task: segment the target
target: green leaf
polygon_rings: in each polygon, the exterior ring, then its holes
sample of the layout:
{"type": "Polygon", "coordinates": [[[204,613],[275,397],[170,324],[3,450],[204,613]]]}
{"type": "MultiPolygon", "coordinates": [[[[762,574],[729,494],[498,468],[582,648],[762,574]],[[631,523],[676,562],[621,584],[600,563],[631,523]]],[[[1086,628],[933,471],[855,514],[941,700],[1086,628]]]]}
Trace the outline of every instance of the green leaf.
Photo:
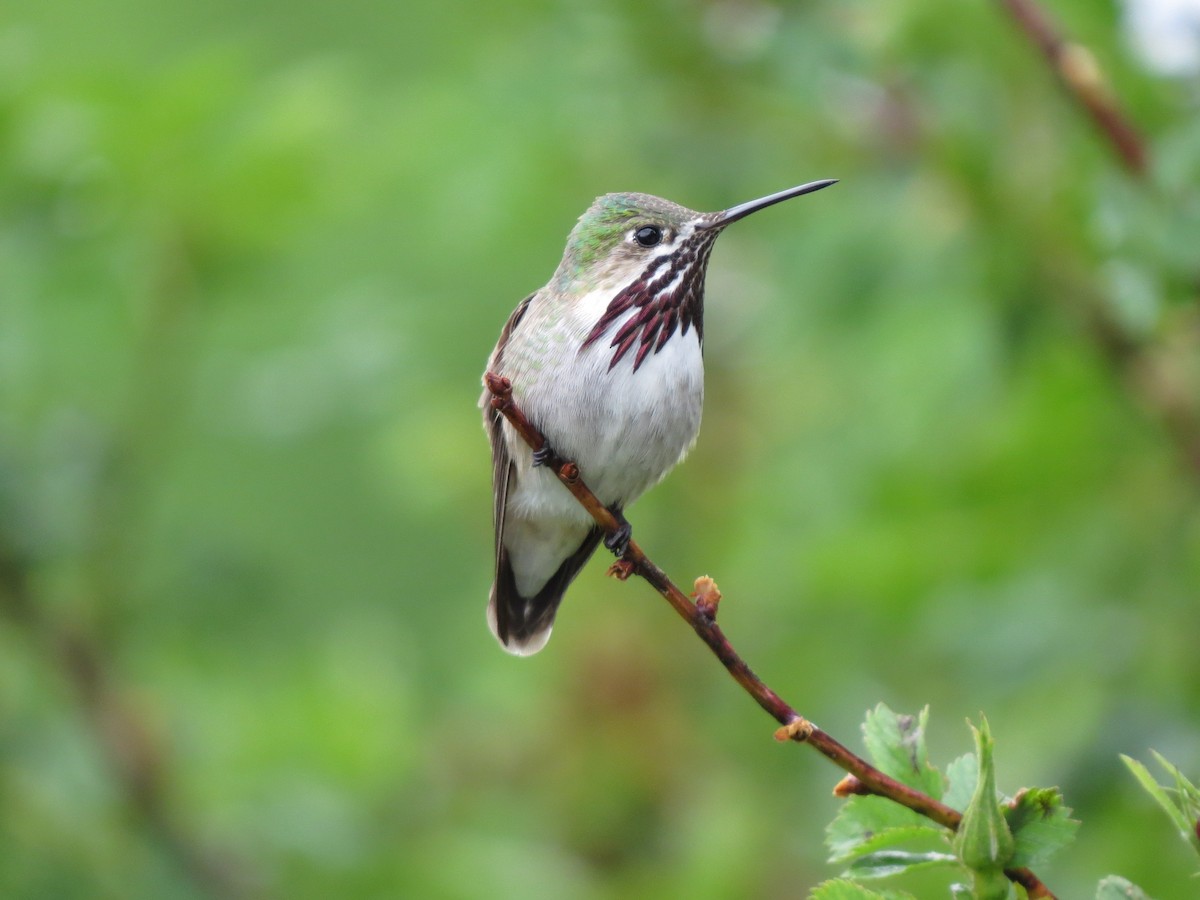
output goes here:
{"type": "Polygon", "coordinates": [[[842,859],[863,855],[894,847],[924,840],[934,839],[946,843],[946,831],[928,824],[922,825],[915,825],[887,828],[870,835],[859,841],[852,852],[845,855],[842,859]]]}
{"type": "Polygon", "coordinates": [[[890,890],[882,892],[871,890],[861,885],[846,879],[836,879],[819,884],[809,895],[809,900],[912,900],[912,895],[904,892],[890,890]]]}
{"type": "Polygon", "coordinates": [[[938,866],[953,866],[958,868],[961,864],[957,857],[951,854],[933,851],[921,852],[894,850],[882,850],[877,852],[867,854],[855,860],[850,866],[847,874],[857,878],[880,878],[893,876],[919,868],[928,868],[938,866]]]}
{"type": "Polygon", "coordinates": [[[885,798],[874,796],[857,796],[849,799],[826,829],[826,844],[831,853],[830,862],[841,862],[865,853],[912,840],[930,837],[945,841],[946,831],[918,814],[885,798]]]}
{"type": "Polygon", "coordinates": [[[964,864],[976,874],[976,891],[978,896],[986,896],[980,885],[981,880],[988,883],[995,881],[994,875],[1007,865],[1014,852],[1015,843],[997,799],[993,759],[993,745],[986,719],[982,719],[979,729],[972,728],[975,737],[978,757],[978,782],[971,801],[964,812],[962,821],[954,839],[954,846],[964,864]]]}
{"type": "Polygon", "coordinates": [[[1056,788],[1033,788],[1019,792],[1010,807],[1004,810],[1006,820],[1015,842],[1014,854],[1008,864],[1012,866],[1035,866],[1045,862],[1074,839],[1080,823],[1070,817],[1071,810],[1063,804],[1061,792],[1056,788]]]}
{"type": "Polygon", "coordinates": [[[1182,811],[1167,792],[1155,779],[1143,763],[1123,754],[1120,757],[1141,785],[1164,810],[1181,833],[1185,833],[1189,828],[1189,824],[1182,811]]]}
{"type": "Polygon", "coordinates": [[[881,702],[874,710],[868,713],[863,728],[866,747],[875,765],[882,771],[904,784],[919,790],[936,799],[940,799],[944,790],[944,782],[940,773],[929,764],[924,735],[928,717],[928,706],[916,716],[897,714],[881,702]]]}
{"type": "Polygon", "coordinates": [[[1095,900],[1151,900],[1150,896],[1135,885],[1122,877],[1113,875],[1105,878],[1099,884],[1095,900]]]}
{"type": "Polygon", "coordinates": [[[978,783],[978,764],[975,754],[967,753],[957,758],[946,767],[946,775],[948,786],[942,800],[947,805],[961,812],[969,804],[978,783]]]}
{"type": "Polygon", "coordinates": [[[1142,763],[1122,754],[1122,760],[1142,786],[1161,806],[1178,830],[1182,838],[1200,854],[1200,790],[1161,754],[1151,751],[1159,765],[1174,779],[1174,787],[1168,788],[1160,785],[1142,763]]]}

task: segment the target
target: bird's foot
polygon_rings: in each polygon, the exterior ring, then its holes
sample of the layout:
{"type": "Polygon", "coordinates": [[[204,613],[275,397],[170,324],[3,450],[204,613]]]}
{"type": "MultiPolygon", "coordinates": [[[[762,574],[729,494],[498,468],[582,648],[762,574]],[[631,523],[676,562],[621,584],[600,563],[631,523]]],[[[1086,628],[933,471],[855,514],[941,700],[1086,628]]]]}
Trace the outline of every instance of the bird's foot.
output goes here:
{"type": "Polygon", "coordinates": [[[532,463],[533,467],[540,467],[549,464],[557,459],[557,455],[548,442],[544,442],[540,448],[532,452],[532,463]]]}
{"type": "Polygon", "coordinates": [[[618,523],[617,530],[603,538],[604,546],[620,559],[625,555],[631,539],[632,527],[621,512],[617,510],[612,512],[618,523]]]}

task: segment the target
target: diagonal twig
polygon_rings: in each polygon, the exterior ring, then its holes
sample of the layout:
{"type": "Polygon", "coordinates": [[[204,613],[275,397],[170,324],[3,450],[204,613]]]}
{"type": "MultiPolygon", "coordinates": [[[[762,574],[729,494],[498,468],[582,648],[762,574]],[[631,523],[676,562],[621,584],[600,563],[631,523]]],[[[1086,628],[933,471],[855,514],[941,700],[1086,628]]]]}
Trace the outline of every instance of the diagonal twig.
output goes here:
{"type": "MultiPolygon", "coordinates": [[[[886,797],[954,831],[963,818],[958,811],[884,774],[798,713],[756,675],[729,642],[714,619],[719,595],[709,578],[697,581],[698,599],[695,603],[647,556],[637,543],[630,539],[627,550],[610,571],[623,580],[636,573],[658,591],[713,652],[737,683],[769,714],[781,724],[775,738],[808,744],[853,777],[852,787],[843,782],[840,792],[868,793],[886,797]]],[[[533,451],[542,450],[547,440],[513,401],[511,380],[488,372],[483,383],[492,396],[491,407],[503,415],[533,451]]],[[[617,532],[621,523],[588,487],[574,462],[560,459],[548,460],[551,470],[609,536],[617,532]]],[[[1027,868],[1005,869],[1006,877],[1024,887],[1029,897],[1054,899],[1054,894],[1027,868]]]]}
{"type": "Polygon", "coordinates": [[[1137,177],[1146,176],[1148,168],[1148,154],[1142,136],[1120,108],[1109,90],[1091,53],[1082,45],[1066,40],[1034,0],[1001,0],[1001,5],[1005,7],[1020,30],[1038,48],[1065,88],[1086,113],[1129,173],[1137,177]]]}
{"type": "MultiPolygon", "coordinates": [[[[1066,36],[1036,0],[998,0],[1023,36],[1037,48],[1070,97],[1088,116],[1096,127],[1096,133],[1115,155],[1128,175],[1144,187],[1150,186],[1151,153],[1148,144],[1103,78],[1090,50],[1066,36]]],[[[1176,446],[1182,461],[1196,476],[1200,476],[1200,408],[1176,372],[1164,343],[1135,335],[1114,318],[1109,305],[1098,292],[1084,298],[1084,314],[1097,346],[1130,390],[1162,424],[1167,435],[1176,446]]]]}

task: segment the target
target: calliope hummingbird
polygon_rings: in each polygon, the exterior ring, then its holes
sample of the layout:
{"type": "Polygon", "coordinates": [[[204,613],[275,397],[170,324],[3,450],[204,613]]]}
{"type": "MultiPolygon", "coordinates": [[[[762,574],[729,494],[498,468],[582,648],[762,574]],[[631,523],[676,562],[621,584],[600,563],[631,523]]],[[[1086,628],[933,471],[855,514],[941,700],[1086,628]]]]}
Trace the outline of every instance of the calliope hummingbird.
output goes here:
{"type": "MultiPolygon", "coordinates": [[[[546,285],[522,301],[505,324],[488,362],[488,371],[512,380],[513,398],[559,458],[575,461],[587,486],[623,522],[622,510],[667,474],[691,449],[699,431],[703,397],[703,299],[706,268],[713,243],[726,226],[762,208],[830,186],[835,181],[821,179],[714,213],[700,213],[654,196],[635,193],[612,193],[598,198],[571,230],[560,265],[546,285]]],[[[493,456],[495,572],[487,613],[489,627],[505,650],[516,655],[536,654],[548,640],[563,593],[596,548],[603,534],[591,517],[490,404],[487,390],[480,401],[493,456]]],[[[627,523],[605,544],[620,554],[630,538],[627,523]]]]}

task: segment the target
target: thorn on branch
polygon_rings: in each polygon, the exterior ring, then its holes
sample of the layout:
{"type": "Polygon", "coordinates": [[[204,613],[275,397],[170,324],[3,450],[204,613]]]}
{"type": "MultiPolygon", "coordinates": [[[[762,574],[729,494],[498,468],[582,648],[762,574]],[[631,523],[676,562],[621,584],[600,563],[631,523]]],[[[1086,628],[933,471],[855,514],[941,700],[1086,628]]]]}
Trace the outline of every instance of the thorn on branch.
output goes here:
{"type": "Polygon", "coordinates": [[[834,786],[833,795],[839,798],[846,798],[858,795],[862,796],[873,795],[875,792],[853,775],[847,775],[834,786]]]}
{"type": "Polygon", "coordinates": [[[511,402],[512,384],[508,378],[487,371],[484,376],[483,382],[488,391],[493,394],[492,404],[493,408],[499,409],[511,402]]]}
{"type": "Polygon", "coordinates": [[[815,732],[815,726],[803,717],[797,717],[786,725],[782,726],[774,732],[774,739],[780,742],[792,740],[799,742],[804,742],[815,732]]]}
{"type": "Polygon", "coordinates": [[[719,603],[722,595],[714,580],[708,576],[701,576],[695,580],[692,596],[695,600],[698,611],[710,623],[715,622],[719,603]]]}
{"type": "Polygon", "coordinates": [[[607,575],[621,581],[626,581],[633,574],[636,568],[634,562],[628,559],[622,558],[617,560],[611,565],[607,571],[607,575]]]}

